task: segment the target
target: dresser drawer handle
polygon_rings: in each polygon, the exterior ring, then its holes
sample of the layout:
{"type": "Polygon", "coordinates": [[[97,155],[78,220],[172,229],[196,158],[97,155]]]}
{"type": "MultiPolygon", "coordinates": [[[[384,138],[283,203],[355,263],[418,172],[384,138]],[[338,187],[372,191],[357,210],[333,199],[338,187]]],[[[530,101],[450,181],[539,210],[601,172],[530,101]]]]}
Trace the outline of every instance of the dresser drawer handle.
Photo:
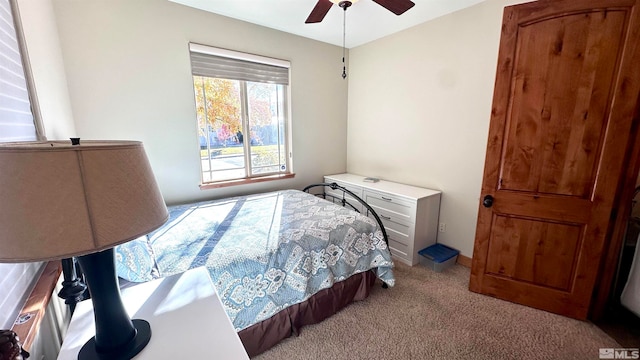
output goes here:
{"type": "Polygon", "coordinates": [[[392,201],[392,199],[391,198],[387,198],[383,196],[381,196],[382,199],[388,201],[392,201]]]}
{"type": "Polygon", "coordinates": [[[391,217],[386,216],[382,215],[379,215],[380,217],[386,220],[391,220],[391,217]]]}

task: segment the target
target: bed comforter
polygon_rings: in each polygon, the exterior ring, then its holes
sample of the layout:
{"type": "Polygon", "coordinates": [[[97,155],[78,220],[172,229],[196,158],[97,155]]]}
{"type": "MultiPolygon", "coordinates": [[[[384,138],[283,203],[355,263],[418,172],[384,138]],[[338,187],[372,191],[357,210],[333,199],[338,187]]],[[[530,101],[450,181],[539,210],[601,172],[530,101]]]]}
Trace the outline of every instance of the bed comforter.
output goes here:
{"type": "Polygon", "coordinates": [[[116,250],[118,275],[130,281],[146,281],[154,278],[167,276],[201,266],[207,267],[227,313],[237,332],[270,317],[285,308],[304,301],[317,292],[358,273],[373,270],[378,278],[390,286],[394,286],[393,265],[390,254],[381,232],[373,219],[301,191],[286,190],[275,192],[174,206],[169,208],[170,218],[166,224],[146,237],[119,246],[116,250]]]}

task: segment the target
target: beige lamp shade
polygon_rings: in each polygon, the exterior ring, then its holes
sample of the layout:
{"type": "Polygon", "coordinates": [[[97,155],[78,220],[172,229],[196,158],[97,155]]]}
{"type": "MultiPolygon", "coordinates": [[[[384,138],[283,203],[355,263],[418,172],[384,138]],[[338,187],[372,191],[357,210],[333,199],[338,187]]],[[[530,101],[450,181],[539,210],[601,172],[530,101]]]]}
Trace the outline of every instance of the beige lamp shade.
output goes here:
{"type": "Polygon", "coordinates": [[[0,144],[0,262],[21,262],[57,259],[97,252],[145,235],[162,225],[168,218],[168,213],[141,142],[131,141],[82,141],[80,145],[73,145],[69,142],[54,141],[0,144]]]}

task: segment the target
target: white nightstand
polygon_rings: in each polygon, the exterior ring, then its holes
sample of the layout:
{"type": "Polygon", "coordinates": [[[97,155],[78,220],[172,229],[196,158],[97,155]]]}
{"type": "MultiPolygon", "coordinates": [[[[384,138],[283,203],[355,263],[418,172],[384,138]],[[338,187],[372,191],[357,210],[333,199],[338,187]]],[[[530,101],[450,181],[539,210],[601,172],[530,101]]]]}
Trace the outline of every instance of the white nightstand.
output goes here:
{"type": "MultiPolygon", "coordinates": [[[[127,287],[121,291],[124,305],[132,319],[144,319],[150,323],[152,334],[150,342],[134,359],[249,359],[243,346],[222,306],[206,268],[197,268],[169,277],[127,287]]],[[[78,304],[71,321],[57,360],[76,360],[78,352],[85,342],[95,335],[92,301],[85,301],[78,304]]]]}

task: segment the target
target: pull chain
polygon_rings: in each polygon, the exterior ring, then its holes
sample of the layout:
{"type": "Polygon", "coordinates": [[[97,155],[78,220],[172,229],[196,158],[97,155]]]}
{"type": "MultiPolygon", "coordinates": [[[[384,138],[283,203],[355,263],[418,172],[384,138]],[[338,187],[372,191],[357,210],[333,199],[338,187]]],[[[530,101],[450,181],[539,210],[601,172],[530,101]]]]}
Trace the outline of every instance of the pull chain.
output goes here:
{"type": "Polygon", "coordinates": [[[349,6],[344,6],[343,9],[344,9],[343,16],[343,55],[342,59],[343,65],[343,69],[342,78],[346,80],[347,75],[346,70],[345,56],[346,30],[346,11],[348,7],[349,6]]]}

